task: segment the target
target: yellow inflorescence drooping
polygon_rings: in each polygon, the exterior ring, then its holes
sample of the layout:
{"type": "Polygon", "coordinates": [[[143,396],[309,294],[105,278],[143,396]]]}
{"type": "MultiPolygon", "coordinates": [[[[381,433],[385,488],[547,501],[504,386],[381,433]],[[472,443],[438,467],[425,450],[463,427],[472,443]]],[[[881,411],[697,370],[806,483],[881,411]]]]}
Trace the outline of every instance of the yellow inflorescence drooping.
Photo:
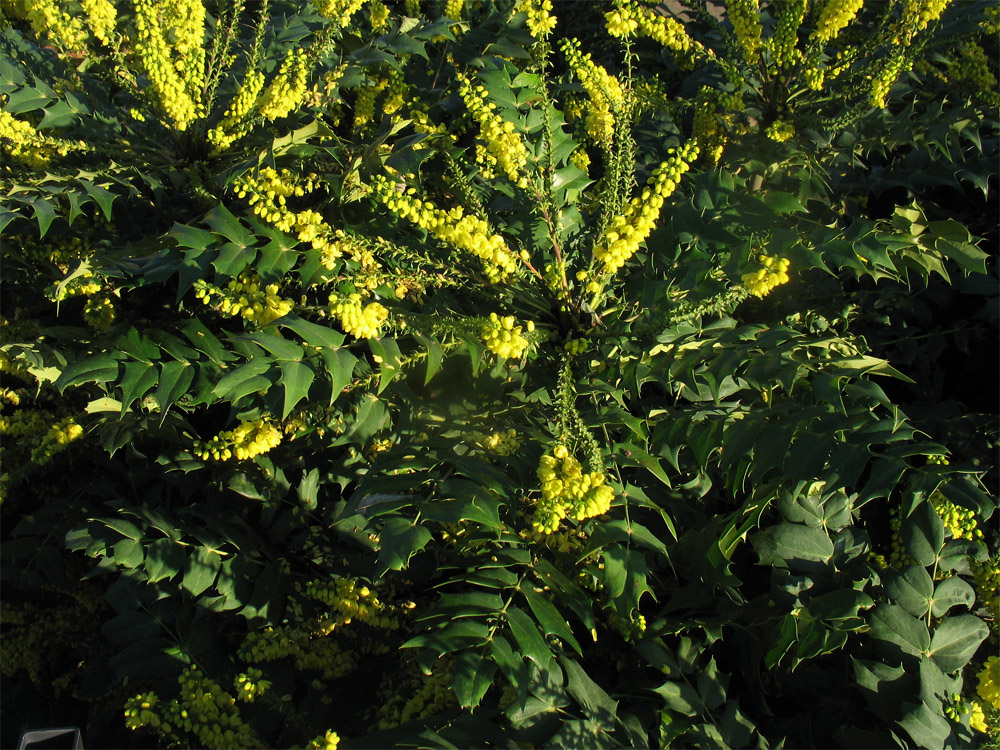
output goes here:
{"type": "Polygon", "coordinates": [[[117,317],[117,311],[108,293],[89,296],[84,304],[82,314],[85,321],[97,331],[107,330],[115,321],[117,317]]]}
{"type": "MultiPolygon", "coordinates": [[[[481,334],[481,338],[489,349],[502,359],[518,359],[523,356],[529,345],[528,341],[522,334],[523,327],[515,324],[514,316],[499,317],[496,313],[491,313],[488,321],[484,324],[481,334]]],[[[525,326],[529,332],[534,330],[534,325],[532,321],[528,321],[525,326]]]]}
{"type": "Polygon", "coordinates": [[[768,294],[776,287],[789,281],[789,277],[787,271],[789,267],[789,261],[783,258],[767,256],[762,254],[758,259],[763,266],[760,270],[744,274],[742,278],[744,286],[755,296],[762,298],[768,294]]]}
{"type": "Polygon", "coordinates": [[[551,454],[542,455],[536,475],[541,483],[541,498],[537,501],[532,523],[533,529],[540,533],[550,534],[556,532],[562,519],[568,517],[579,521],[607,513],[614,498],[614,490],[605,483],[605,477],[601,472],[583,473],[581,463],[570,455],[565,445],[556,445],[551,454]]]}
{"type": "Polygon", "coordinates": [[[297,48],[288,52],[277,74],[261,95],[257,103],[257,108],[261,116],[270,121],[284,117],[298,108],[303,102],[307,92],[308,60],[305,50],[297,48]]]}
{"type": "Polygon", "coordinates": [[[135,49],[148,76],[156,103],[164,112],[178,131],[185,131],[190,124],[204,115],[202,99],[205,71],[205,10],[200,1],[135,0],[134,22],[136,30],[135,49]]]}
{"type": "Polygon", "coordinates": [[[305,596],[324,605],[329,611],[317,620],[316,633],[327,635],[338,627],[349,624],[355,620],[383,630],[392,630],[398,628],[398,622],[380,600],[375,592],[356,579],[334,576],[325,581],[311,581],[307,583],[304,592],[305,596]]]}
{"type": "Polygon", "coordinates": [[[264,83],[264,74],[257,70],[249,70],[233,100],[225,112],[221,121],[207,133],[208,141],[213,145],[213,154],[218,154],[227,150],[233,143],[246,135],[251,130],[251,122],[249,118],[253,112],[264,83]]]}
{"type": "Polygon", "coordinates": [[[1000,628],[1000,556],[992,556],[981,562],[972,562],[971,567],[978,599],[989,612],[991,616],[991,627],[995,630],[1000,628]]]}
{"type": "Polygon", "coordinates": [[[411,188],[404,193],[397,192],[394,184],[386,177],[380,175],[374,179],[371,186],[374,193],[390,211],[410,221],[419,227],[426,230],[445,243],[476,256],[483,261],[487,275],[492,282],[500,281],[516,270],[515,256],[501,236],[492,233],[487,222],[474,215],[466,215],[462,206],[457,206],[447,212],[436,208],[431,201],[417,199],[415,189],[411,188]]]}
{"type": "Polygon", "coordinates": [[[516,131],[514,124],[506,121],[496,111],[496,104],[487,101],[487,89],[483,86],[475,86],[461,73],[456,76],[459,83],[459,93],[470,113],[480,126],[480,136],[484,142],[487,150],[493,155],[499,166],[510,180],[521,187],[528,186],[524,171],[529,157],[528,152],[521,137],[516,131]]]}
{"type": "Polygon", "coordinates": [[[767,137],[776,142],[784,142],[790,140],[795,134],[794,126],[786,120],[779,119],[770,124],[765,131],[767,137]]]}
{"type": "Polygon", "coordinates": [[[727,4],[727,14],[746,60],[750,61],[754,60],[761,45],[762,26],[760,19],[760,12],[757,0],[730,0],[727,4]]]}
{"type": "Polygon", "coordinates": [[[594,249],[594,258],[602,263],[607,273],[614,273],[631,258],[655,227],[664,200],[672,194],[684,173],[689,169],[689,164],[698,156],[700,149],[697,141],[691,140],[680,149],[674,152],[654,171],[640,195],[632,199],[623,214],[614,217],[607,230],[594,249]]]}
{"type": "Polygon", "coordinates": [[[656,13],[650,9],[640,7],[633,3],[622,3],[620,7],[605,14],[607,30],[610,35],[619,38],[630,35],[639,34],[651,38],[667,48],[683,56],[681,68],[686,69],[688,61],[687,57],[694,49],[702,49],[687,33],[682,24],[676,20],[656,13]]]}
{"type": "Polygon", "coordinates": [[[709,98],[707,88],[703,88],[695,102],[692,126],[692,137],[701,147],[703,160],[710,165],[716,165],[721,157],[726,144],[725,131],[716,113],[716,104],[709,98]]]}
{"type": "Polygon", "coordinates": [[[38,447],[32,452],[31,461],[36,464],[43,464],[47,462],[57,453],[61,452],[71,443],[83,436],[83,428],[76,422],[74,417],[67,417],[51,426],[38,447]]]}
{"type": "Polygon", "coordinates": [[[180,696],[163,706],[154,692],[140,694],[128,700],[125,705],[125,723],[132,731],[146,726],[154,729],[173,743],[179,744],[183,733],[194,735],[199,746],[213,750],[237,747],[244,748],[260,748],[265,747],[251,727],[241,717],[235,699],[193,665],[184,669],[179,678],[180,696]]]}
{"type": "Polygon", "coordinates": [[[380,730],[390,729],[411,721],[436,715],[456,703],[455,696],[452,686],[454,663],[452,657],[444,657],[435,663],[433,674],[427,675],[415,667],[411,674],[395,675],[385,680],[380,692],[385,698],[376,713],[377,725],[380,730]]]}
{"type": "Polygon", "coordinates": [[[842,29],[846,27],[855,17],[861,8],[864,0],[826,0],[820,14],[815,28],[810,36],[810,40],[820,44],[824,44],[836,38],[842,29]]]}
{"type": "Polygon", "coordinates": [[[551,0],[517,0],[514,10],[516,12],[524,12],[526,16],[526,22],[529,30],[536,39],[540,39],[549,35],[558,21],[552,13],[553,8],[551,0]]]}
{"type": "Polygon", "coordinates": [[[263,285],[259,277],[251,272],[245,272],[230,281],[225,290],[200,279],[194,283],[195,295],[207,305],[213,305],[222,313],[231,317],[240,317],[259,326],[265,326],[277,319],[287,315],[292,309],[294,302],[279,296],[280,288],[278,284],[263,285]]]}
{"type": "Polygon", "coordinates": [[[388,21],[390,14],[389,8],[380,0],[372,0],[369,3],[369,21],[373,31],[379,32],[388,29],[389,24],[388,21]]]}
{"type": "Polygon", "coordinates": [[[581,52],[579,42],[574,39],[563,39],[561,46],[569,66],[583,87],[591,101],[586,117],[586,126],[589,134],[594,140],[609,146],[613,136],[615,114],[621,111],[626,101],[625,92],[618,80],[603,67],[594,63],[589,55],[581,52]]]}
{"type": "Polygon", "coordinates": [[[907,42],[917,33],[923,30],[932,22],[939,18],[951,0],[904,0],[901,18],[901,26],[903,30],[902,41],[907,42]]]}
{"type": "Polygon", "coordinates": [[[241,460],[249,460],[267,452],[281,443],[283,433],[265,417],[254,420],[241,420],[240,425],[231,430],[221,432],[207,442],[195,442],[192,452],[203,460],[227,461],[232,459],[241,460]]]}
{"type": "Polygon", "coordinates": [[[500,456],[508,456],[520,449],[521,443],[517,435],[517,431],[513,429],[505,431],[495,431],[489,434],[476,431],[468,433],[466,437],[487,452],[500,456]]]}
{"type": "Polygon", "coordinates": [[[371,302],[366,305],[363,304],[361,294],[354,293],[344,296],[332,292],[329,297],[330,312],[337,318],[344,332],[360,339],[367,339],[378,338],[382,326],[388,318],[388,310],[378,302],[371,302]]]}
{"type": "Polygon", "coordinates": [[[86,16],[87,22],[92,34],[103,44],[107,46],[113,46],[113,35],[117,18],[117,8],[108,0],[81,0],[81,6],[86,16]]]}
{"type": "Polygon", "coordinates": [[[306,746],[306,750],[338,750],[340,738],[338,734],[332,730],[328,730],[325,734],[315,738],[306,746]]]}
{"type": "Polygon", "coordinates": [[[1000,710],[1000,656],[993,655],[987,659],[983,668],[977,675],[978,680],[977,693],[981,699],[995,710],[1000,710]]]}
{"type": "Polygon", "coordinates": [[[3,153],[13,161],[32,167],[38,168],[46,166],[55,156],[64,156],[74,150],[79,150],[80,145],[42,135],[28,122],[17,119],[6,110],[0,109],[0,144],[3,153]]]}
{"type": "Polygon", "coordinates": [[[341,27],[345,28],[350,24],[351,18],[363,5],[366,0],[312,0],[320,14],[332,20],[341,27]]]}

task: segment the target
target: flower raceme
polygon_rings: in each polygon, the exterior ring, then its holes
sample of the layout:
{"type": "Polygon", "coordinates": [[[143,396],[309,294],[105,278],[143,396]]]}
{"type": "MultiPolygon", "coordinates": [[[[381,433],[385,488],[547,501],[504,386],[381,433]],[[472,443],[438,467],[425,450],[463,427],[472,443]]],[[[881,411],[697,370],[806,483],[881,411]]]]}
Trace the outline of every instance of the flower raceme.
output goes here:
{"type": "Polygon", "coordinates": [[[837,38],[841,30],[847,26],[854,18],[861,8],[864,0],[826,0],[820,12],[819,19],[814,30],[810,36],[811,41],[823,44],[837,38]]]}
{"type": "Polygon", "coordinates": [[[521,137],[516,131],[513,123],[505,121],[496,111],[496,105],[487,101],[487,90],[483,85],[475,86],[460,72],[457,76],[459,84],[459,93],[470,113],[480,125],[480,135],[488,150],[495,158],[499,166],[512,182],[523,188],[527,186],[527,179],[523,173],[528,161],[528,152],[521,137]]]}
{"type": "MultiPolygon", "coordinates": [[[[482,329],[481,337],[489,349],[502,359],[519,359],[529,346],[529,342],[522,334],[522,326],[515,326],[515,320],[513,316],[500,317],[495,313],[491,313],[489,319],[482,329]]],[[[531,320],[524,326],[529,332],[534,330],[534,324],[531,320]]]]}
{"type": "Polygon", "coordinates": [[[609,145],[614,134],[614,115],[623,108],[626,100],[625,92],[618,80],[603,67],[594,63],[589,54],[583,53],[580,49],[580,42],[574,39],[563,39],[561,46],[569,66],[583,87],[592,102],[586,117],[586,125],[589,135],[602,144],[609,145]]]}
{"type": "Polygon", "coordinates": [[[524,12],[526,16],[526,23],[531,34],[537,39],[548,36],[555,27],[557,20],[551,12],[553,8],[551,0],[518,0],[515,6],[515,12],[524,12]]]}
{"type": "Polygon", "coordinates": [[[256,420],[241,420],[240,425],[231,430],[221,432],[206,443],[196,442],[193,450],[194,454],[204,460],[226,461],[234,458],[238,460],[248,460],[267,452],[281,443],[282,433],[264,417],[256,420]]]}
{"type": "Polygon", "coordinates": [[[789,278],[787,271],[789,267],[789,260],[781,258],[762,255],[758,258],[763,268],[757,271],[744,274],[742,278],[745,287],[755,296],[762,298],[768,294],[777,286],[788,282],[789,278]]]}
{"type": "Polygon", "coordinates": [[[194,285],[196,297],[200,299],[207,305],[215,305],[220,312],[231,317],[240,317],[259,326],[265,326],[290,312],[293,306],[293,301],[278,296],[280,289],[278,284],[265,285],[257,275],[252,273],[244,273],[230,281],[225,289],[216,286],[200,279],[194,285]]]}
{"type": "Polygon", "coordinates": [[[329,296],[330,312],[337,317],[344,332],[357,338],[370,339],[379,337],[381,327],[388,317],[388,310],[378,302],[373,302],[363,305],[361,294],[355,293],[344,296],[333,293],[329,296]]]}
{"type": "Polygon", "coordinates": [[[678,151],[674,151],[653,173],[639,196],[632,199],[623,214],[614,217],[607,230],[594,249],[594,258],[603,264],[605,272],[613,274],[631,258],[655,227],[664,200],[674,192],[681,177],[689,168],[689,164],[698,156],[700,149],[697,141],[691,140],[678,151]]]}
{"type": "Polygon", "coordinates": [[[581,463],[571,455],[565,445],[559,444],[554,447],[552,453],[543,455],[536,474],[541,484],[542,497],[537,502],[531,525],[536,532],[550,534],[556,532],[562,519],[568,517],[580,521],[607,513],[614,497],[614,490],[605,483],[605,476],[602,472],[583,473],[581,463]]]}
{"type": "Polygon", "coordinates": [[[374,193],[390,211],[429,232],[443,242],[480,258],[483,262],[490,281],[497,282],[516,270],[515,256],[502,237],[492,232],[487,222],[477,216],[465,214],[463,207],[457,206],[446,212],[435,207],[433,203],[416,197],[416,189],[410,188],[403,193],[397,192],[395,185],[383,174],[374,179],[371,186],[374,193]]]}

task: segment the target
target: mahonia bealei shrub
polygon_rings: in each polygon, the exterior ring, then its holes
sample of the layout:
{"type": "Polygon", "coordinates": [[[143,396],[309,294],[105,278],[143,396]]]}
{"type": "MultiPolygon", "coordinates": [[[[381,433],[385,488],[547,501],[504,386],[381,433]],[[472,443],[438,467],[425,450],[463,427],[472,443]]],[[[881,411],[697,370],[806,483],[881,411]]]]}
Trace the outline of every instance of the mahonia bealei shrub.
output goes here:
{"type": "Polygon", "coordinates": [[[536,474],[541,484],[541,497],[537,500],[531,526],[537,532],[549,534],[557,531],[562,520],[567,517],[580,521],[607,513],[614,498],[614,491],[606,482],[604,474],[598,471],[585,473],[579,461],[571,455],[565,445],[557,444],[552,451],[542,456],[536,474]]]}
{"type": "Polygon", "coordinates": [[[280,287],[277,283],[264,285],[258,276],[250,272],[245,272],[236,278],[229,281],[225,288],[221,288],[201,279],[197,280],[194,286],[196,298],[201,299],[203,303],[214,307],[221,313],[230,317],[240,317],[255,325],[263,327],[291,312],[294,304],[291,300],[279,297],[280,287]]]}
{"type": "Polygon", "coordinates": [[[682,176],[689,168],[690,163],[697,158],[700,150],[698,142],[690,141],[677,151],[669,149],[670,157],[653,172],[641,193],[630,201],[623,214],[614,217],[594,250],[594,258],[602,263],[604,272],[612,275],[633,256],[655,227],[664,201],[674,192],[682,176]]]}
{"type": "Polygon", "coordinates": [[[744,286],[749,292],[755,296],[762,298],[770,293],[774,288],[789,281],[788,269],[789,261],[783,258],[769,256],[762,254],[758,259],[763,266],[760,270],[744,274],[742,278],[744,286]]]}
{"type": "Polygon", "coordinates": [[[529,332],[534,331],[534,322],[528,321],[523,327],[517,324],[513,316],[499,316],[495,313],[491,313],[489,319],[484,325],[480,335],[487,348],[502,359],[521,359],[531,343],[521,333],[525,330],[529,332]]]}
{"type": "Polygon", "coordinates": [[[342,330],[346,333],[359,339],[379,338],[382,326],[386,323],[389,316],[389,310],[377,302],[371,302],[364,304],[361,294],[356,292],[344,296],[335,292],[329,295],[329,305],[330,313],[336,317],[342,330]]]}
{"type": "Polygon", "coordinates": [[[281,444],[283,433],[266,416],[253,420],[243,420],[234,429],[221,432],[206,442],[195,442],[192,452],[203,460],[227,461],[235,459],[239,461],[250,460],[271,450],[281,444]]]}

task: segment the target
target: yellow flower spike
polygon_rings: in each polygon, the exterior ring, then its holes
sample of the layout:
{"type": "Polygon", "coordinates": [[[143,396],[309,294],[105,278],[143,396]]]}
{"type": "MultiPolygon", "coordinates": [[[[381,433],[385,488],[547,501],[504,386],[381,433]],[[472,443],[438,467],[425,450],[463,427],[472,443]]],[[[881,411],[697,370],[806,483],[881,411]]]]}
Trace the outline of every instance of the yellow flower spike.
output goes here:
{"type": "Polygon", "coordinates": [[[847,26],[855,17],[861,8],[864,0],[827,0],[823,6],[815,29],[810,36],[811,41],[824,44],[837,38],[841,30],[847,26]]]}

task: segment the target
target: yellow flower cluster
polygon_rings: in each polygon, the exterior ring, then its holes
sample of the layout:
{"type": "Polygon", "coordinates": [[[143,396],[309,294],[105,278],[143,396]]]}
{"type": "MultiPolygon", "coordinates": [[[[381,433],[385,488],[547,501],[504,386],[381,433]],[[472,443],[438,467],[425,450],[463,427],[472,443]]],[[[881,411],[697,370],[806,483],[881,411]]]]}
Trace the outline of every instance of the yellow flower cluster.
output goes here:
{"type": "Polygon", "coordinates": [[[870,101],[872,106],[879,109],[885,107],[888,95],[892,86],[902,74],[912,68],[912,61],[901,54],[889,59],[873,77],[870,101]]]}
{"type": "Polygon", "coordinates": [[[2,153],[13,161],[32,167],[39,168],[46,166],[56,156],[64,156],[72,151],[80,148],[82,144],[74,144],[63,140],[47,137],[38,132],[29,122],[17,119],[6,110],[0,109],[0,145],[2,145],[2,153]]]}
{"type": "Polygon", "coordinates": [[[354,130],[360,130],[366,125],[371,122],[374,116],[376,99],[378,95],[386,85],[385,81],[381,80],[372,85],[363,85],[359,87],[353,109],[353,126],[354,130]]]}
{"type": "MultiPolygon", "coordinates": [[[[309,209],[294,211],[286,205],[289,198],[306,196],[321,186],[316,174],[297,176],[284,169],[279,172],[270,167],[262,167],[256,176],[249,174],[242,176],[235,181],[236,197],[248,200],[254,213],[282,232],[293,233],[300,242],[309,243],[313,249],[320,250],[324,267],[331,270],[336,266],[337,259],[346,254],[359,258],[370,254],[367,249],[355,242],[341,230],[333,230],[318,211],[309,209]]],[[[367,259],[373,265],[377,266],[373,258],[367,259]]]]}
{"type": "Polygon", "coordinates": [[[364,4],[365,0],[313,0],[318,12],[323,16],[332,20],[341,27],[345,28],[350,24],[351,18],[364,4]]]}
{"type": "Polygon", "coordinates": [[[786,120],[778,119],[772,123],[766,128],[765,133],[767,137],[776,142],[784,142],[790,140],[795,134],[794,126],[786,120]]]}
{"type": "Polygon", "coordinates": [[[679,150],[668,149],[669,158],[654,171],[640,195],[632,199],[623,214],[614,217],[604,235],[594,249],[594,258],[603,263],[606,273],[614,273],[631,258],[655,227],[664,200],[673,193],[682,176],[689,168],[689,164],[698,156],[700,149],[697,141],[692,139],[679,150]]]}
{"type": "Polygon", "coordinates": [[[717,164],[721,157],[726,143],[725,132],[716,114],[716,107],[707,94],[707,89],[703,88],[695,102],[692,126],[692,138],[697,141],[701,148],[704,161],[711,165],[717,164]]]}
{"type": "Polygon", "coordinates": [[[932,505],[948,531],[952,534],[953,538],[959,539],[982,540],[984,536],[982,530],[978,528],[975,511],[957,505],[949,501],[939,492],[935,492],[931,496],[932,505]]]}
{"type": "Polygon", "coordinates": [[[820,44],[824,44],[836,38],[842,29],[852,21],[862,6],[864,0],[827,0],[822,8],[815,28],[810,36],[810,40],[820,44]]]}
{"type": "Polygon", "coordinates": [[[534,529],[524,529],[518,532],[519,537],[527,541],[544,546],[557,552],[564,554],[576,551],[582,548],[587,536],[576,530],[572,529],[550,533],[541,532],[534,529]]]}
{"type": "Polygon", "coordinates": [[[306,750],[337,750],[340,739],[338,734],[332,730],[328,730],[325,734],[314,739],[306,746],[306,750]]]}
{"type": "Polygon", "coordinates": [[[777,286],[789,282],[789,277],[787,271],[789,267],[789,261],[783,258],[767,256],[762,254],[758,259],[764,267],[757,271],[744,274],[742,278],[744,286],[755,296],[762,298],[768,294],[777,286]]]}
{"type": "Polygon", "coordinates": [[[460,73],[456,77],[459,84],[459,93],[472,116],[480,124],[480,135],[487,149],[495,158],[500,167],[510,180],[522,188],[527,186],[527,180],[523,172],[528,161],[528,152],[521,137],[516,131],[514,124],[506,121],[497,113],[495,104],[487,101],[487,89],[483,86],[473,86],[465,76],[460,73]]]}
{"type": "Polygon", "coordinates": [[[69,15],[57,0],[25,0],[24,6],[27,19],[38,36],[46,36],[64,51],[78,51],[85,48],[87,39],[87,33],[81,18],[69,15]]]}
{"type": "Polygon", "coordinates": [[[588,133],[597,141],[607,145],[611,142],[614,130],[614,115],[622,109],[625,103],[625,92],[618,80],[603,67],[594,63],[589,54],[581,53],[579,41],[573,39],[564,39],[561,44],[567,63],[589,96],[592,105],[587,114],[586,120],[588,133]]]}
{"type": "Polygon", "coordinates": [[[293,306],[293,301],[278,297],[280,289],[278,284],[263,285],[259,277],[251,272],[244,272],[238,277],[229,281],[225,290],[200,279],[194,283],[195,296],[207,305],[214,305],[222,313],[231,317],[240,317],[259,326],[264,326],[288,314],[293,306]]]}
{"type": "Polygon", "coordinates": [[[205,9],[199,0],[134,0],[134,20],[136,31],[134,47],[150,80],[150,86],[157,103],[179,131],[185,131],[190,124],[205,114],[201,96],[204,86],[205,51],[204,46],[205,24],[205,9]]]}
{"type": "Polygon", "coordinates": [[[746,60],[750,61],[754,60],[761,45],[762,28],[760,18],[760,12],[757,0],[730,0],[727,4],[727,14],[735,33],[746,60]]]}
{"type": "Polygon", "coordinates": [[[556,26],[557,20],[552,13],[553,8],[551,0],[518,0],[515,6],[515,12],[524,12],[526,16],[526,22],[529,30],[536,39],[540,39],[549,35],[556,26]]]}
{"type": "Polygon", "coordinates": [[[259,70],[253,69],[248,72],[234,98],[225,112],[220,122],[207,133],[207,139],[213,147],[213,154],[218,154],[227,150],[233,143],[246,135],[251,130],[251,123],[249,117],[254,110],[264,83],[264,75],[259,70]]]}
{"type": "Polygon", "coordinates": [[[373,31],[379,32],[388,29],[388,21],[390,13],[389,8],[380,0],[372,0],[369,4],[369,21],[373,31]]]}
{"type": "Polygon", "coordinates": [[[108,0],[81,0],[81,6],[86,16],[87,22],[92,34],[103,44],[109,47],[113,45],[113,35],[117,18],[117,11],[114,5],[108,0]]]}
{"type": "Polygon", "coordinates": [[[533,529],[541,533],[550,534],[557,531],[561,520],[567,516],[578,521],[604,514],[608,511],[614,496],[614,490],[605,483],[605,477],[601,472],[583,473],[581,464],[568,452],[566,446],[559,444],[553,449],[552,454],[543,454],[536,474],[541,483],[542,497],[537,501],[532,523],[533,529]]]}
{"type": "Polygon", "coordinates": [[[117,317],[115,306],[107,294],[101,294],[88,297],[82,311],[82,316],[87,323],[97,331],[107,330],[115,321],[117,317]]]}
{"type": "Polygon", "coordinates": [[[487,222],[474,215],[465,215],[463,207],[457,206],[447,212],[436,208],[432,202],[416,198],[416,189],[410,188],[404,193],[398,193],[394,184],[386,177],[381,175],[373,179],[372,190],[389,210],[426,230],[443,242],[473,255],[483,260],[488,277],[493,282],[499,281],[516,269],[515,257],[502,237],[492,233],[487,222]]]}
{"type": "Polygon", "coordinates": [[[73,442],[83,436],[83,427],[76,422],[74,417],[70,416],[63,419],[50,427],[39,445],[32,451],[31,462],[38,465],[46,464],[54,455],[64,450],[73,442]]]}
{"type": "Polygon", "coordinates": [[[995,710],[1000,710],[1000,656],[993,655],[987,659],[983,668],[977,675],[978,680],[977,693],[982,700],[995,710]]]}
{"type": "Polygon", "coordinates": [[[382,106],[382,110],[383,114],[388,115],[392,114],[400,110],[405,103],[407,91],[405,80],[402,72],[394,68],[389,68],[384,79],[384,87],[385,95],[382,106]]]}
{"type": "Polygon", "coordinates": [[[467,434],[467,438],[484,450],[499,456],[507,456],[517,451],[522,446],[515,429],[510,429],[505,432],[501,431],[495,431],[489,434],[474,431],[467,434]]]}
{"type": "Polygon", "coordinates": [[[800,52],[796,55],[797,33],[803,19],[807,4],[807,0],[787,0],[784,4],[780,6],[781,10],[771,42],[770,49],[773,62],[777,68],[782,69],[790,67],[800,60],[802,56],[800,52]]]}
{"type": "Polygon", "coordinates": [[[939,18],[951,0],[904,0],[901,18],[901,25],[903,29],[902,42],[908,42],[917,33],[939,18]]]}
{"type": "Polygon", "coordinates": [[[327,581],[310,581],[306,584],[304,592],[305,596],[324,605],[328,611],[323,617],[319,618],[315,632],[321,635],[329,635],[337,627],[349,624],[355,620],[383,630],[393,630],[399,627],[397,619],[388,614],[389,610],[369,587],[361,583],[356,579],[333,576],[327,581]]]}
{"type": "Polygon", "coordinates": [[[491,313],[481,332],[481,337],[488,349],[502,359],[517,359],[521,358],[529,346],[529,342],[522,334],[522,330],[534,331],[534,321],[528,321],[523,328],[519,325],[515,326],[515,320],[513,316],[499,316],[495,313],[491,313]]]}
{"type": "Polygon", "coordinates": [[[978,702],[971,702],[970,707],[970,711],[969,724],[971,728],[979,732],[985,733],[990,731],[986,721],[986,717],[982,707],[978,702]]]}
{"type": "Polygon", "coordinates": [[[1000,628],[1000,557],[994,556],[980,562],[973,562],[971,566],[978,600],[984,605],[991,615],[991,627],[995,630],[1000,628]]]}
{"type": "Polygon", "coordinates": [[[256,698],[266,693],[273,686],[270,681],[263,679],[263,674],[261,670],[254,668],[249,668],[246,672],[241,673],[234,678],[234,685],[237,700],[249,703],[253,703],[256,698]]]}
{"type": "Polygon", "coordinates": [[[235,747],[246,748],[263,748],[263,744],[248,724],[241,719],[235,698],[228,694],[215,682],[202,674],[196,666],[189,666],[179,675],[180,696],[164,706],[162,712],[155,711],[160,702],[154,692],[140,694],[128,700],[125,706],[125,721],[127,727],[134,730],[144,727],[152,727],[175,743],[180,743],[180,732],[193,733],[201,747],[222,750],[235,747]]]}
{"type": "Polygon", "coordinates": [[[461,20],[463,11],[465,7],[465,0],[446,0],[444,8],[443,15],[447,18],[455,20],[461,20]]]}
{"type": "Polygon", "coordinates": [[[257,109],[266,120],[273,121],[286,116],[302,104],[307,91],[308,60],[305,50],[298,48],[289,50],[275,77],[261,95],[257,103],[257,109]]]}
{"type": "Polygon", "coordinates": [[[388,317],[388,310],[378,302],[371,302],[366,305],[362,305],[362,296],[358,293],[351,293],[345,297],[332,292],[329,297],[330,312],[337,317],[343,331],[357,338],[365,339],[378,338],[380,334],[380,329],[388,317]]]}
{"type": "Polygon", "coordinates": [[[221,432],[206,443],[196,442],[192,452],[203,460],[225,461],[234,458],[238,460],[249,460],[267,452],[281,443],[282,433],[266,417],[253,420],[241,420],[240,424],[232,430],[221,432]]]}
{"type": "Polygon", "coordinates": [[[386,701],[378,708],[377,717],[378,729],[383,730],[390,729],[412,720],[434,716],[455,703],[454,693],[452,689],[453,661],[446,657],[436,663],[434,672],[428,676],[417,670],[404,684],[393,684],[387,680],[382,692],[386,693],[386,701]]]}
{"type": "Polygon", "coordinates": [[[353,671],[360,663],[360,654],[350,650],[344,650],[335,640],[313,633],[307,628],[299,626],[277,626],[250,633],[238,651],[239,657],[249,663],[269,662],[287,658],[293,659],[298,670],[319,671],[325,680],[342,677],[353,671]]]}

